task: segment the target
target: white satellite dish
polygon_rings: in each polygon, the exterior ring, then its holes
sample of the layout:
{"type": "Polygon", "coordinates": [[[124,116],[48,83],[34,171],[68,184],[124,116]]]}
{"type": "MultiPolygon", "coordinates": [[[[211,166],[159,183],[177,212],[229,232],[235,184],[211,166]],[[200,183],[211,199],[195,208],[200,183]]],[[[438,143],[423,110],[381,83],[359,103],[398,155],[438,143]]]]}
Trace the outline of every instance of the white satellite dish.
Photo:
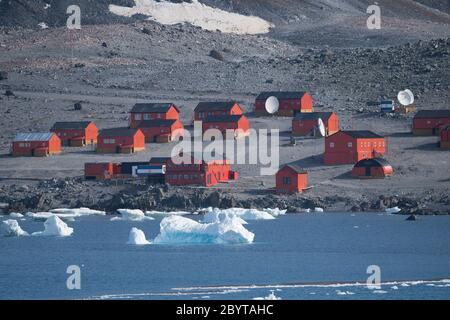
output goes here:
{"type": "Polygon", "coordinates": [[[321,118],[319,118],[318,121],[317,127],[321,136],[324,137],[325,137],[326,133],[325,126],[321,118]]]}
{"type": "Polygon", "coordinates": [[[406,106],[410,105],[414,103],[414,95],[412,91],[408,89],[399,92],[397,98],[401,105],[406,106]]]}
{"type": "Polygon", "coordinates": [[[272,96],[268,98],[265,103],[265,107],[266,111],[270,114],[272,114],[276,113],[279,109],[279,101],[277,97],[273,96],[272,96]]]}

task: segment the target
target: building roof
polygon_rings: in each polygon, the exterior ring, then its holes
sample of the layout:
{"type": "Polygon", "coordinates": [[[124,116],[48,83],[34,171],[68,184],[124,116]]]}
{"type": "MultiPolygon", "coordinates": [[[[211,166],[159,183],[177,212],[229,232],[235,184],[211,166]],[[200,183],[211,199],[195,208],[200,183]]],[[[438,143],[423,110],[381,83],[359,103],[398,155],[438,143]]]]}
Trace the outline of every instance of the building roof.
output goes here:
{"type": "Polygon", "coordinates": [[[334,134],[336,134],[340,132],[344,133],[354,138],[385,138],[371,131],[365,130],[344,130],[336,133],[334,134]]]}
{"type": "Polygon", "coordinates": [[[45,132],[41,133],[18,133],[14,139],[13,141],[15,142],[34,141],[49,141],[53,134],[55,133],[49,132],[45,132]]]}
{"type": "Polygon", "coordinates": [[[296,164],[286,164],[288,165],[284,165],[280,170],[283,170],[285,168],[289,168],[293,170],[294,171],[299,174],[303,173],[307,173],[305,169],[300,166],[296,164]]]}
{"type": "Polygon", "coordinates": [[[84,129],[92,122],[90,121],[81,121],[77,122],[57,122],[52,126],[51,130],[79,130],[84,129]]]}
{"type": "Polygon", "coordinates": [[[269,97],[274,96],[278,98],[279,99],[300,99],[308,92],[298,91],[281,91],[277,92],[273,91],[275,92],[264,92],[260,93],[256,99],[257,100],[267,100],[269,97]]]}
{"type": "Polygon", "coordinates": [[[157,119],[153,120],[147,120],[139,122],[138,127],[139,128],[145,128],[164,127],[169,127],[173,125],[178,120],[174,119],[166,119],[168,120],[160,119],[157,119]]]}
{"type": "Polygon", "coordinates": [[[195,111],[196,112],[219,111],[226,111],[231,110],[231,108],[237,103],[234,101],[219,101],[217,102],[201,102],[196,106],[195,111]]]}
{"type": "Polygon", "coordinates": [[[382,158],[373,158],[369,159],[363,159],[356,163],[355,166],[356,167],[368,167],[377,166],[381,167],[390,166],[389,162],[386,159],[382,158]]]}
{"type": "Polygon", "coordinates": [[[174,104],[170,103],[138,103],[133,106],[131,113],[146,113],[144,112],[153,113],[162,113],[170,111],[168,110],[173,106],[179,113],[179,110],[174,104]]]}
{"type": "Polygon", "coordinates": [[[415,118],[446,118],[446,117],[450,118],[450,110],[420,110],[415,116],[415,118]]]}
{"type": "Polygon", "coordinates": [[[215,123],[219,123],[236,122],[240,120],[244,115],[225,115],[223,116],[212,116],[208,117],[205,121],[204,119],[203,122],[208,123],[214,122],[215,123]]]}
{"type": "Polygon", "coordinates": [[[316,122],[319,118],[323,120],[328,120],[331,116],[334,113],[332,112],[314,112],[310,113],[297,113],[295,117],[294,116],[294,120],[301,120],[305,121],[310,120],[316,120],[316,122]]]}
{"type": "Polygon", "coordinates": [[[127,136],[134,136],[137,132],[140,129],[130,128],[113,128],[109,129],[104,129],[100,131],[99,136],[108,137],[127,136]]]}

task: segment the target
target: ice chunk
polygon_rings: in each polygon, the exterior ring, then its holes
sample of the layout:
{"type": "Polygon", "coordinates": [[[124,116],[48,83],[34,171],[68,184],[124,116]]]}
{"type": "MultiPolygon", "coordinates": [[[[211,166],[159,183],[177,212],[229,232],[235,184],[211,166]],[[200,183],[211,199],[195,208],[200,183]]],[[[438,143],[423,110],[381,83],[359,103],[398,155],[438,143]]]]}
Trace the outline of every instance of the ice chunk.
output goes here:
{"type": "Polygon", "coordinates": [[[117,211],[120,213],[121,217],[116,217],[111,219],[111,221],[123,220],[136,221],[150,220],[154,220],[154,218],[152,217],[147,217],[142,210],[136,209],[118,209],[117,211]]]}
{"type": "Polygon", "coordinates": [[[73,232],[73,228],[68,227],[66,223],[61,220],[58,216],[54,215],[52,215],[45,221],[44,225],[45,229],[44,231],[36,232],[32,233],[33,236],[70,236],[73,232]]]}
{"type": "Polygon", "coordinates": [[[174,215],[182,216],[185,215],[189,215],[193,214],[192,212],[184,211],[168,211],[170,212],[162,211],[146,211],[145,214],[147,216],[159,216],[164,217],[174,215]]]}
{"type": "Polygon", "coordinates": [[[188,244],[196,243],[227,244],[252,243],[254,239],[254,234],[247,230],[242,224],[242,219],[238,219],[234,216],[222,215],[222,220],[212,223],[200,223],[188,218],[177,216],[172,216],[164,218],[160,224],[160,234],[155,238],[154,243],[163,244],[188,244]]]}
{"type": "Polygon", "coordinates": [[[268,296],[264,297],[257,297],[252,300],[281,300],[281,298],[276,296],[273,289],[272,291],[271,289],[271,293],[268,296]]]}
{"type": "Polygon", "coordinates": [[[315,207],[314,210],[316,212],[324,212],[324,209],[319,207],[315,207]]]}
{"type": "Polygon", "coordinates": [[[72,220],[78,217],[92,215],[103,215],[107,214],[103,211],[94,210],[87,208],[76,208],[72,209],[64,208],[60,208],[58,209],[54,209],[49,212],[39,212],[35,213],[31,212],[27,212],[25,215],[34,219],[35,220],[46,220],[52,216],[56,216],[65,221],[72,220]]]}
{"type": "Polygon", "coordinates": [[[10,214],[9,212],[9,217],[12,218],[23,218],[24,216],[20,213],[15,212],[11,212],[10,214]]]}
{"type": "Polygon", "coordinates": [[[231,213],[229,213],[218,211],[214,211],[207,213],[203,218],[202,223],[216,223],[224,220],[226,218],[224,217],[234,218],[235,220],[243,225],[247,224],[247,222],[241,218],[231,213]]]}
{"type": "Polygon", "coordinates": [[[143,231],[137,228],[133,227],[130,231],[129,235],[129,239],[127,243],[127,244],[134,245],[146,245],[151,243],[147,240],[145,235],[143,231]]]}
{"type": "Polygon", "coordinates": [[[385,212],[389,214],[395,214],[400,212],[402,210],[397,206],[395,207],[385,209],[385,212]]]}
{"type": "Polygon", "coordinates": [[[272,220],[276,218],[269,212],[275,213],[279,215],[281,211],[274,211],[274,209],[269,209],[272,211],[268,211],[268,209],[262,210],[253,209],[235,208],[224,209],[210,208],[212,207],[201,210],[205,213],[204,222],[210,222],[215,221],[216,214],[224,214],[229,216],[233,215],[238,217],[244,220],[272,220]]]}
{"type": "Polygon", "coordinates": [[[23,230],[21,228],[17,220],[11,219],[7,219],[9,220],[2,221],[1,225],[0,232],[2,235],[10,237],[19,236],[28,236],[29,234],[23,230]]]}

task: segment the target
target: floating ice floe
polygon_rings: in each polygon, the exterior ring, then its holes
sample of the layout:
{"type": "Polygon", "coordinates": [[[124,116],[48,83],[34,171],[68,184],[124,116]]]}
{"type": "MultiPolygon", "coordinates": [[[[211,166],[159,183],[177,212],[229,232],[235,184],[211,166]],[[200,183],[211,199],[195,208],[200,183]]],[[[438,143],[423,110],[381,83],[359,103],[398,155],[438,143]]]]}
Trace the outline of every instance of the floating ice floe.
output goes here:
{"type": "Polygon", "coordinates": [[[200,210],[205,213],[204,221],[207,222],[214,221],[217,214],[233,215],[238,217],[244,220],[273,220],[277,216],[286,214],[286,210],[272,209],[266,209],[262,210],[252,209],[237,208],[221,209],[209,207],[205,209],[200,210]]]}
{"type": "Polygon", "coordinates": [[[319,207],[315,207],[314,210],[316,212],[324,212],[324,209],[319,207]]]}
{"type": "Polygon", "coordinates": [[[25,215],[34,219],[35,220],[46,220],[52,216],[56,216],[63,220],[72,220],[79,217],[93,215],[103,215],[107,214],[103,211],[94,210],[87,208],[76,208],[72,209],[64,208],[57,208],[59,209],[54,209],[47,212],[39,212],[35,213],[31,212],[27,212],[25,215]]]}
{"type": "Polygon", "coordinates": [[[177,216],[171,216],[163,219],[160,224],[160,234],[154,239],[154,243],[161,244],[198,244],[202,243],[209,244],[229,244],[252,243],[254,239],[254,234],[246,229],[242,224],[242,219],[238,219],[234,216],[224,215],[220,217],[224,220],[212,223],[200,223],[188,218],[177,216]]]}
{"type": "Polygon", "coordinates": [[[117,15],[129,17],[138,14],[149,16],[149,19],[165,25],[172,25],[182,23],[189,23],[207,30],[214,31],[219,30],[226,33],[247,34],[255,34],[268,33],[273,24],[261,18],[254,16],[247,16],[223,10],[205,5],[196,0],[192,0],[191,2],[173,3],[166,1],[144,0],[135,0],[135,6],[129,7],[114,5],[109,6],[110,12],[117,15]]]}
{"type": "Polygon", "coordinates": [[[385,209],[385,212],[389,214],[395,214],[400,212],[401,210],[397,205],[396,207],[390,208],[385,209]]]}
{"type": "Polygon", "coordinates": [[[268,296],[264,297],[257,297],[252,300],[281,300],[281,298],[275,295],[274,290],[271,290],[271,292],[268,296]]]}
{"type": "Polygon", "coordinates": [[[142,210],[136,209],[118,209],[117,212],[119,212],[121,216],[119,217],[115,217],[111,218],[111,221],[125,220],[126,221],[138,221],[151,220],[155,220],[153,219],[155,218],[146,216],[142,210]]]}
{"type": "Polygon", "coordinates": [[[243,225],[249,224],[246,221],[239,217],[231,213],[227,213],[218,211],[214,211],[208,213],[204,215],[202,222],[203,223],[217,223],[222,221],[227,217],[233,219],[237,222],[243,225]]]}
{"type": "Polygon", "coordinates": [[[171,211],[167,212],[163,211],[146,211],[145,214],[147,216],[154,216],[165,217],[174,215],[178,216],[189,215],[193,214],[192,212],[184,211],[171,211]]]}
{"type": "Polygon", "coordinates": [[[130,231],[129,235],[129,239],[127,243],[127,244],[132,245],[146,245],[151,243],[147,240],[145,235],[143,231],[137,228],[133,227],[130,231]]]}
{"type": "Polygon", "coordinates": [[[336,294],[339,295],[354,295],[355,293],[350,291],[346,291],[336,290],[336,294]]]}
{"type": "Polygon", "coordinates": [[[54,215],[52,215],[45,221],[44,226],[45,227],[44,231],[36,232],[32,233],[33,236],[62,236],[60,237],[70,236],[73,232],[73,228],[68,227],[66,223],[61,220],[58,216],[54,215]]]}
{"type": "Polygon", "coordinates": [[[20,213],[14,212],[12,212],[8,214],[9,218],[22,218],[25,216],[20,213]]]}
{"type": "Polygon", "coordinates": [[[0,230],[0,234],[7,237],[23,236],[27,236],[29,235],[26,231],[22,230],[17,220],[11,219],[6,220],[1,222],[0,230]]]}

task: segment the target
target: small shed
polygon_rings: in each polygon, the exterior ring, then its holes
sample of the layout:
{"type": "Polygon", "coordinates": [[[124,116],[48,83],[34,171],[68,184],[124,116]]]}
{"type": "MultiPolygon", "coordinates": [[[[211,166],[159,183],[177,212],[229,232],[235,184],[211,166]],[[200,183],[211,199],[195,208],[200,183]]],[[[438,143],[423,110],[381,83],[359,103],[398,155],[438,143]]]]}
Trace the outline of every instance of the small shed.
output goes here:
{"type": "Polygon", "coordinates": [[[98,131],[99,131],[96,125],[91,121],[80,121],[78,122],[57,122],[51,127],[50,131],[55,133],[61,140],[62,145],[67,146],[79,147],[93,144],[97,143],[98,131]]]}
{"type": "Polygon", "coordinates": [[[318,122],[320,118],[322,120],[325,127],[325,136],[331,135],[339,131],[339,119],[337,115],[333,112],[314,112],[310,113],[298,113],[292,121],[292,136],[317,136],[318,132],[318,122]]]}
{"type": "Polygon", "coordinates": [[[313,101],[312,96],[308,92],[300,91],[295,91],[291,92],[285,91],[278,92],[263,92],[256,98],[255,103],[255,115],[269,115],[265,107],[267,99],[273,96],[277,98],[279,102],[279,110],[275,115],[284,116],[293,116],[300,112],[313,112],[313,101]]]}
{"type": "Polygon", "coordinates": [[[380,111],[384,113],[393,113],[395,109],[395,105],[393,100],[384,100],[380,102],[380,111]]]}
{"type": "Polygon", "coordinates": [[[237,102],[233,101],[227,101],[219,102],[200,102],[196,107],[194,111],[194,117],[195,121],[203,121],[210,117],[222,116],[241,115],[243,114],[242,108],[237,102]]]}
{"type": "Polygon", "coordinates": [[[445,126],[450,124],[450,110],[420,110],[414,117],[413,122],[413,126],[412,131],[414,135],[422,136],[426,136],[439,135],[441,128],[445,126]]]}
{"type": "Polygon", "coordinates": [[[162,143],[166,143],[170,142],[177,136],[184,136],[184,127],[180,120],[174,119],[167,119],[165,120],[161,119],[159,120],[153,120],[143,121],[139,123],[137,127],[144,133],[146,142],[148,143],[153,142],[162,143]]]}
{"type": "Polygon", "coordinates": [[[301,193],[307,188],[308,182],[308,173],[302,168],[297,165],[289,164],[284,166],[277,172],[276,177],[276,191],[279,193],[301,193]]]}
{"type": "Polygon", "coordinates": [[[363,179],[378,178],[383,178],[391,176],[393,173],[393,168],[386,159],[382,158],[373,158],[371,159],[362,159],[356,163],[352,170],[352,176],[363,179]]]}
{"type": "Polygon", "coordinates": [[[17,134],[12,144],[12,156],[18,157],[23,156],[28,156],[43,157],[47,156],[61,153],[61,141],[59,137],[55,134],[51,132],[46,132],[44,133],[21,133],[17,134]]]}
{"type": "Polygon", "coordinates": [[[178,108],[172,103],[139,103],[135,104],[130,112],[130,126],[133,128],[137,128],[140,122],[144,121],[153,120],[166,120],[170,119],[179,120],[180,116],[180,112],[178,108]]]}
{"type": "Polygon", "coordinates": [[[449,150],[450,148],[450,125],[446,125],[448,126],[443,127],[440,133],[440,148],[445,150],[449,150]]]}
{"type": "Polygon", "coordinates": [[[214,129],[218,130],[222,133],[224,140],[228,137],[227,133],[232,134],[233,138],[238,138],[246,136],[249,134],[250,124],[247,118],[243,115],[228,115],[226,116],[215,116],[209,117],[203,121],[202,125],[203,135],[207,130],[214,129]]]}
{"type": "Polygon", "coordinates": [[[98,137],[97,150],[98,153],[133,153],[145,150],[145,137],[140,129],[132,128],[113,128],[111,129],[107,129],[101,130],[98,137]]]}

